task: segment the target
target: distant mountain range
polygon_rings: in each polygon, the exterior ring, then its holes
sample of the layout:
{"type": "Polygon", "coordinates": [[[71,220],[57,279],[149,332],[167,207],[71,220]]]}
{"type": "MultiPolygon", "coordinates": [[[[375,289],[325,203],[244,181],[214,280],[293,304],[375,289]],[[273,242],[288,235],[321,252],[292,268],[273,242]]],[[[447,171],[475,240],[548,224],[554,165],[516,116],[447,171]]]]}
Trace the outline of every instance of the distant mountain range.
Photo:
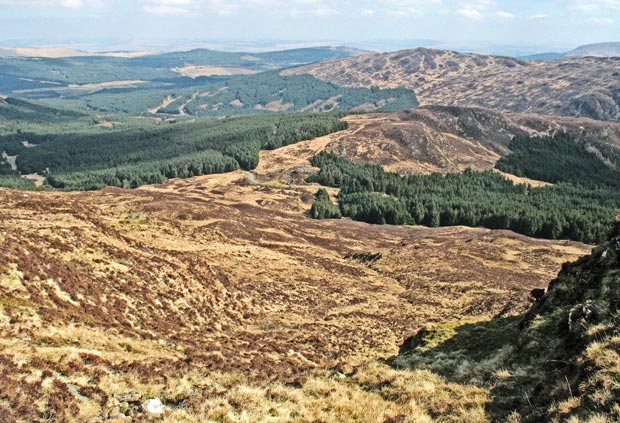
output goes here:
{"type": "Polygon", "coordinates": [[[520,59],[527,60],[550,61],[572,58],[593,57],[620,57],[620,42],[608,42],[604,43],[598,43],[585,45],[564,53],[552,52],[543,53],[519,57],[520,59]]]}

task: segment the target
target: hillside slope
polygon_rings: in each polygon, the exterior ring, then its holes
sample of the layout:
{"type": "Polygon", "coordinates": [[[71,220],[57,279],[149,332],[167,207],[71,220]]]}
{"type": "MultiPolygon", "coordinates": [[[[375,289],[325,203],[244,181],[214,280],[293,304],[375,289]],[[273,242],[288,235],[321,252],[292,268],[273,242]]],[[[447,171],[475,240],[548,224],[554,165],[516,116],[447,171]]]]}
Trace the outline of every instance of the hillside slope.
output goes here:
{"type": "MultiPolygon", "coordinates": [[[[497,160],[509,153],[508,147],[513,137],[523,135],[553,135],[560,132],[565,132],[588,144],[606,146],[614,150],[620,150],[620,123],[604,122],[584,118],[578,119],[529,114],[504,114],[486,109],[436,106],[424,106],[410,110],[396,113],[352,115],[345,118],[350,127],[350,131],[343,131],[326,138],[323,143],[314,150],[315,155],[324,149],[359,163],[381,164],[386,170],[406,174],[439,172],[446,173],[460,172],[467,168],[481,171],[494,169],[497,160]]],[[[274,151],[280,159],[258,164],[260,168],[274,176],[280,175],[284,181],[292,171],[302,166],[296,158],[310,144],[302,143],[274,151]]]]}
{"type": "Polygon", "coordinates": [[[599,43],[584,45],[564,53],[552,52],[542,53],[519,57],[520,59],[527,60],[549,61],[560,60],[570,58],[595,57],[620,57],[620,42],[607,42],[605,43],[599,43]]]}
{"type": "MultiPolygon", "coordinates": [[[[132,191],[117,189],[75,194],[50,192],[30,193],[1,190],[0,283],[0,375],[2,420],[83,421],[93,417],[131,416],[140,422],[139,400],[156,396],[165,401],[171,421],[246,420],[328,421],[351,422],[369,418],[380,421],[415,411],[431,422],[432,407],[407,405],[381,396],[380,388],[367,388],[360,372],[356,380],[334,378],[335,370],[346,372],[375,358],[394,354],[400,341],[425,322],[459,318],[482,319],[497,314],[512,315],[526,310],[528,291],[550,278],[562,262],[586,253],[589,247],[578,243],[535,240],[507,232],[460,228],[438,229],[372,226],[349,221],[315,221],[303,216],[313,199],[314,186],[279,184],[259,168],[251,179],[242,172],[180,180],[132,191]]],[[[480,390],[452,385],[442,400],[465,405],[447,413],[479,412],[484,395],[480,390]],[[460,391],[473,396],[463,400],[460,391]]],[[[275,168],[282,155],[277,150],[260,153],[265,169],[275,168]]],[[[304,168],[312,150],[293,158],[304,168]]],[[[420,373],[418,377],[443,387],[438,378],[420,373]]],[[[327,142],[320,138],[303,144],[327,142]]]]}
{"type": "Polygon", "coordinates": [[[481,107],[504,111],[529,112],[576,117],[588,117],[600,120],[619,121],[620,115],[620,58],[585,58],[548,62],[523,61],[507,57],[485,56],[419,48],[392,53],[365,55],[313,64],[284,71],[285,75],[309,73],[320,79],[347,86],[405,87],[414,90],[422,105],[445,105],[481,107]]]}
{"type": "Polygon", "coordinates": [[[571,57],[616,57],[620,56],[620,42],[609,42],[605,43],[598,43],[581,46],[575,49],[568,52],[564,53],[564,57],[570,58],[571,57]]]}
{"type": "Polygon", "coordinates": [[[594,249],[591,255],[585,256],[573,263],[566,263],[556,279],[551,282],[547,289],[535,293],[538,299],[534,306],[521,318],[497,319],[481,324],[458,325],[448,328],[440,325],[422,330],[406,342],[394,364],[400,367],[424,368],[431,366],[450,380],[488,386],[491,390],[491,400],[486,408],[495,421],[539,422],[544,421],[559,422],[570,421],[579,422],[616,421],[620,416],[618,382],[620,378],[620,339],[618,335],[619,315],[620,232],[618,225],[610,240],[594,249]]]}

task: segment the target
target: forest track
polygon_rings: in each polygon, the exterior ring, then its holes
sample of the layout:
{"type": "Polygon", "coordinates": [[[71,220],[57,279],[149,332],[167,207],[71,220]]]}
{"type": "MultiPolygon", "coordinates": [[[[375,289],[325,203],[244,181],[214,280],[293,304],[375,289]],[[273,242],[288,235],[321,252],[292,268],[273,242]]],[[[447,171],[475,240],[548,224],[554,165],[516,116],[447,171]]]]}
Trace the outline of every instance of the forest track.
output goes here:
{"type": "Polygon", "coordinates": [[[179,107],[179,114],[183,116],[187,116],[188,114],[186,110],[187,105],[188,105],[193,101],[196,99],[199,94],[199,92],[197,91],[192,94],[191,98],[184,103],[179,107]]]}
{"type": "Polygon", "coordinates": [[[153,114],[157,114],[159,110],[164,108],[166,107],[177,99],[176,97],[172,96],[167,96],[162,102],[160,105],[153,108],[149,109],[149,113],[153,114]]]}

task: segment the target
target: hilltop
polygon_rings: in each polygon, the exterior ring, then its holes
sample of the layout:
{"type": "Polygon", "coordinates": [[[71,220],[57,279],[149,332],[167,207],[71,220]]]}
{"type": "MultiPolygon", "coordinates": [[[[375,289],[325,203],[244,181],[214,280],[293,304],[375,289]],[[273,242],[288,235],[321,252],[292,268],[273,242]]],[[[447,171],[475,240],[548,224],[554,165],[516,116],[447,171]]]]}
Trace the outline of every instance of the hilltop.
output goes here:
{"type": "Polygon", "coordinates": [[[564,56],[568,58],[573,57],[616,57],[620,56],[620,42],[609,42],[605,43],[600,43],[584,45],[577,48],[568,52],[564,53],[564,56]]]}
{"type": "Polygon", "coordinates": [[[605,43],[598,43],[581,46],[567,52],[563,53],[549,52],[520,57],[520,59],[527,60],[537,60],[546,61],[559,60],[568,58],[587,57],[620,57],[620,42],[607,42],[605,43]]]}
{"type": "Polygon", "coordinates": [[[620,58],[579,58],[548,62],[526,61],[505,57],[476,55],[420,48],[392,53],[364,55],[312,64],[284,71],[284,75],[308,73],[320,79],[345,86],[405,87],[413,90],[422,105],[445,105],[469,107],[482,107],[500,111],[536,113],[574,117],[588,117],[600,120],[619,121],[620,114],[620,58]]]}

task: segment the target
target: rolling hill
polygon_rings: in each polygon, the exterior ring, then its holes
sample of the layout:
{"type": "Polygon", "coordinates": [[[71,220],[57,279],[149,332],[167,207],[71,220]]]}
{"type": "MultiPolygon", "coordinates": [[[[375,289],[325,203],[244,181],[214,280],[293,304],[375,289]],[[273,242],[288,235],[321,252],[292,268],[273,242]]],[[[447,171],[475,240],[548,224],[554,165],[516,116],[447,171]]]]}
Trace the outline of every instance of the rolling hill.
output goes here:
{"type": "Polygon", "coordinates": [[[333,140],[324,148],[357,163],[379,164],[387,170],[402,174],[457,173],[469,168],[480,171],[493,169],[498,159],[508,154],[512,138],[516,136],[541,136],[566,133],[576,137],[580,142],[620,151],[620,123],[603,122],[585,118],[578,119],[531,114],[501,113],[487,109],[446,106],[423,106],[410,110],[392,113],[352,115],[346,118],[353,131],[334,134],[333,140]]]}
{"type": "Polygon", "coordinates": [[[548,61],[559,60],[569,58],[592,57],[620,57],[620,42],[609,42],[605,43],[598,43],[581,46],[564,53],[560,53],[550,52],[520,57],[520,59],[527,60],[533,60],[548,61]]]}
{"type": "Polygon", "coordinates": [[[32,123],[41,122],[60,123],[87,116],[86,114],[79,112],[54,108],[40,103],[32,102],[14,98],[0,97],[0,122],[28,122],[32,123]]]}
{"type": "Polygon", "coordinates": [[[284,68],[301,64],[356,55],[363,51],[342,47],[314,47],[262,53],[233,53],[204,49],[127,58],[104,56],[47,57],[12,57],[0,58],[0,93],[7,95],[23,90],[42,88],[65,88],[69,86],[106,83],[111,84],[127,81],[142,82],[154,82],[174,84],[176,79],[193,78],[201,76],[231,76],[284,68]]]}
{"type": "Polygon", "coordinates": [[[317,63],[283,71],[284,75],[308,73],[320,79],[341,85],[354,87],[375,86],[386,88],[403,87],[413,89],[422,105],[449,105],[469,107],[481,107],[502,111],[536,113],[574,117],[588,117],[599,120],[620,121],[620,58],[581,58],[549,62],[524,61],[506,57],[486,56],[427,49],[417,49],[390,53],[366,55],[317,63]]]}
{"type": "Polygon", "coordinates": [[[564,57],[568,58],[579,57],[620,57],[620,42],[609,42],[607,43],[600,43],[584,45],[577,48],[568,52],[564,53],[564,57]]]}

